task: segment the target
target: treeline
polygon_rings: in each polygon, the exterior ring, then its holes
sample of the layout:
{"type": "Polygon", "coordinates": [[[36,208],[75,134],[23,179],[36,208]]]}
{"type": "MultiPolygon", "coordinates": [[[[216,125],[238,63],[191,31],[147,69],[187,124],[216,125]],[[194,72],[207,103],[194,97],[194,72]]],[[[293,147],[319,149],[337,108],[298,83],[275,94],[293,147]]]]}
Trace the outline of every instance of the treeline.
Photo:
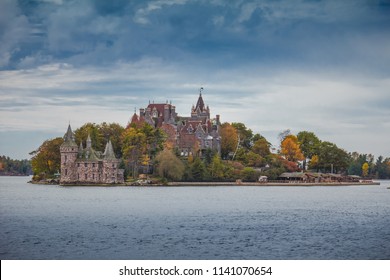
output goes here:
{"type": "MultiPolygon", "coordinates": [[[[139,125],[132,125],[126,128],[114,123],[109,124],[105,123],[100,124],[88,123],[75,130],[75,139],[77,144],[85,147],[88,134],[91,136],[93,148],[98,151],[103,151],[105,143],[110,139],[117,157],[123,159],[121,167],[125,169],[125,177],[137,179],[140,173],[151,174],[164,180],[179,181],[233,181],[239,179],[246,181],[255,181],[262,175],[266,176],[271,180],[277,179],[281,173],[308,170],[327,173],[331,172],[375,178],[390,178],[390,158],[378,157],[375,162],[373,156],[347,152],[333,143],[320,140],[313,132],[303,131],[294,136],[289,129],[279,134],[279,146],[274,150],[266,138],[259,134],[255,134],[242,123],[225,123],[220,126],[221,144],[221,155],[212,150],[201,151],[195,146],[189,156],[183,156],[164,132],[147,124],[139,125]]],[[[64,140],[61,137],[46,141],[33,153],[32,163],[34,174],[50,177],[60,170],[60,155],[59,148],[64,140]]]]}
{"type": "Polygon", "coordinates": [[[30,161],[26,159],[22,160],[18,160],[12,159],[6,156],[2,155],[1,157],[0,155],[0,176],[17,176],[22,175],[26,176],[32,174],[31,161],[30,161]]]}
{"type": "Polygon", "coordinates": [[[390,157],[384,158],[383,156],[379,156],[375,161],[375,157],[371,154],[360,154],[356,152],[350,153],[350,161],[348,169],[348,174],[352,174],[357,175],[364,177],[374,178],[379,179],[390,179],[390,157]]]}

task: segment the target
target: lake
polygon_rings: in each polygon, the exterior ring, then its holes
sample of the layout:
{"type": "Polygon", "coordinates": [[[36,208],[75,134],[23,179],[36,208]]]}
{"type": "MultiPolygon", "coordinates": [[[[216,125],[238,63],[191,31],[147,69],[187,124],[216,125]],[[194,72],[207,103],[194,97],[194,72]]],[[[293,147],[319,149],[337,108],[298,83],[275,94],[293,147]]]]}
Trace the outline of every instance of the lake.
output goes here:
{"type": "Polygon", "coordinates": [[[53,185],[38,185],[28,184],[29,177],[0,177],[0,255],[1,259],[162,259],[290,259],[390,259],[390,188],[390,181],[381,181],[381,185],[369,186],[264,187],[246,186],[204,187],[64,187],[53,185]]]}

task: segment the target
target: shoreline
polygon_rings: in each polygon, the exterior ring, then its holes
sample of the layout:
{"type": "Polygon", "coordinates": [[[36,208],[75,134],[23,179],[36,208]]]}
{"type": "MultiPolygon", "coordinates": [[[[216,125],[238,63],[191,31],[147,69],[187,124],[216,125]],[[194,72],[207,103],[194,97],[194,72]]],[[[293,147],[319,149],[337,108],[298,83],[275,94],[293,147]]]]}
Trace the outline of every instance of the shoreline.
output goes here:
{"type": "Polygon", "coordinates": [[[275,187],[294,186],[348,186],[372,185],[380,185],[380,182],[333,182],[323,183],[325,182],[319,183],[295,183],[291,182],[287,183],[277,183],[269,182],[265,183],[251,182],[244,182],[240,183],[232,182],[170,182],[167,186],[239,186],[273,186],[275,187]]]}
{"type": "Polygon", "coordinates": [[[38,182],[29,181],[28,183],[39,185],[58,185],[64,187],[209,187],[238,186],[236,187],[245,186],[272,187],[287,187],[302,186],[306,187],[327,186],[333,187],[334,186],[359,186],[376,185],[380,185],[380,182],[332,182],[312,183],[292,182],[284,183],[266,182],[262,183],[256,182],[243,182],[239,183],[233,182],[170,182],[166,184],[144,184],[134,185],[133,183],[115,184],[65,184],[38,182]]]}

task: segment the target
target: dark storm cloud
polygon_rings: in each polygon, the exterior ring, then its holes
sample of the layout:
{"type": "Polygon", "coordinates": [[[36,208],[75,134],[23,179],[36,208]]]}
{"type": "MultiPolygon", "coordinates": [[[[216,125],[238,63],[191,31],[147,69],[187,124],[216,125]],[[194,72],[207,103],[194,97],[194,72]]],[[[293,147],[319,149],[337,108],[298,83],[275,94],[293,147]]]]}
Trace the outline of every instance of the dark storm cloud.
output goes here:
{"type": "Polygon", "coordinates": [[[83,65],[102,65],[120,60],[134,61],[145,56],[159,57],[168,61],[186,61],[193,64],[210,62],[207,67],[229,66],[237,64],[261,62],[275,64],[296,63],[304,65],[308,62],[325,64],[343,61],[351,64],[358,54],[364,59],[367,50],[355,48],[355,44],[369,35],[373,46],[382,43],[380,35],[388,32],[390,24],[389,18],[390,8],[382,1],[254,1],[236,1],[230,4],[223,1],[186,1],[182,0],[138,1],[59,1],[16,1],[3,0],[1,9],[6,16],[1,22],[2,40],[8,42],[3,48],[1,66],[5,69],[14,67],[35,66],[46,63],[59,61],[83,65]]]}

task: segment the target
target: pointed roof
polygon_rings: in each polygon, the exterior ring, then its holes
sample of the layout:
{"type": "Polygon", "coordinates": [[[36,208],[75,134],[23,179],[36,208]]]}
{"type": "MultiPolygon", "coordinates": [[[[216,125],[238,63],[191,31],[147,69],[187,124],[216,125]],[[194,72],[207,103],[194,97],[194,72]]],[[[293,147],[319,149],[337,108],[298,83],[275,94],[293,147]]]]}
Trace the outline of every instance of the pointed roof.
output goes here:
{"type": "Polygon", "coordinates": [[[205,105],[202,97],[202,94],[200,93],[195,109],[195,111],[199,109],[200,109],[201,112],[205,111],[204,110],[205,105]]]}
{"type": "Polygon", "coordinates": [[[91,144],[92,143],[91,138],[89,133],[88,136],[88,137],[86,141],[86,149],[90,149],[92,147],[91,144]]]}
{"type": "Polygon", "coordinates": [[[111,141],[110,139],[106,145],[105,150],[105,151],[103,155],[104,155],[104,159],[116,159],[115,155],[111,141]]]}
{"type": "Polygon", "coordinates": [[[77,145],[75,141],[74,135],[71,128],[70,124],[69,123],[67,131],[64,136],[63,138],[64,140],[63,146],[76,146],[77,148],[77,145]]]}
{"type": "Polygon", "coordinates": [[[131,119],[131,122],[129,123],[137,123],[139,120],[139,118],[137,114],[135,112],[131,119]]]}
{"type": "Polygon", "coordinates": [[[89,133],[86,142],[86,147],[84,150],[83,147],[82,142],[80,142],[79,155],[79,156],[78,160],[83,161],[97,161],[100,159],[100,155],[101,153],[95,151],[92,147],[92,143],[91,138],[89,133]]]}

